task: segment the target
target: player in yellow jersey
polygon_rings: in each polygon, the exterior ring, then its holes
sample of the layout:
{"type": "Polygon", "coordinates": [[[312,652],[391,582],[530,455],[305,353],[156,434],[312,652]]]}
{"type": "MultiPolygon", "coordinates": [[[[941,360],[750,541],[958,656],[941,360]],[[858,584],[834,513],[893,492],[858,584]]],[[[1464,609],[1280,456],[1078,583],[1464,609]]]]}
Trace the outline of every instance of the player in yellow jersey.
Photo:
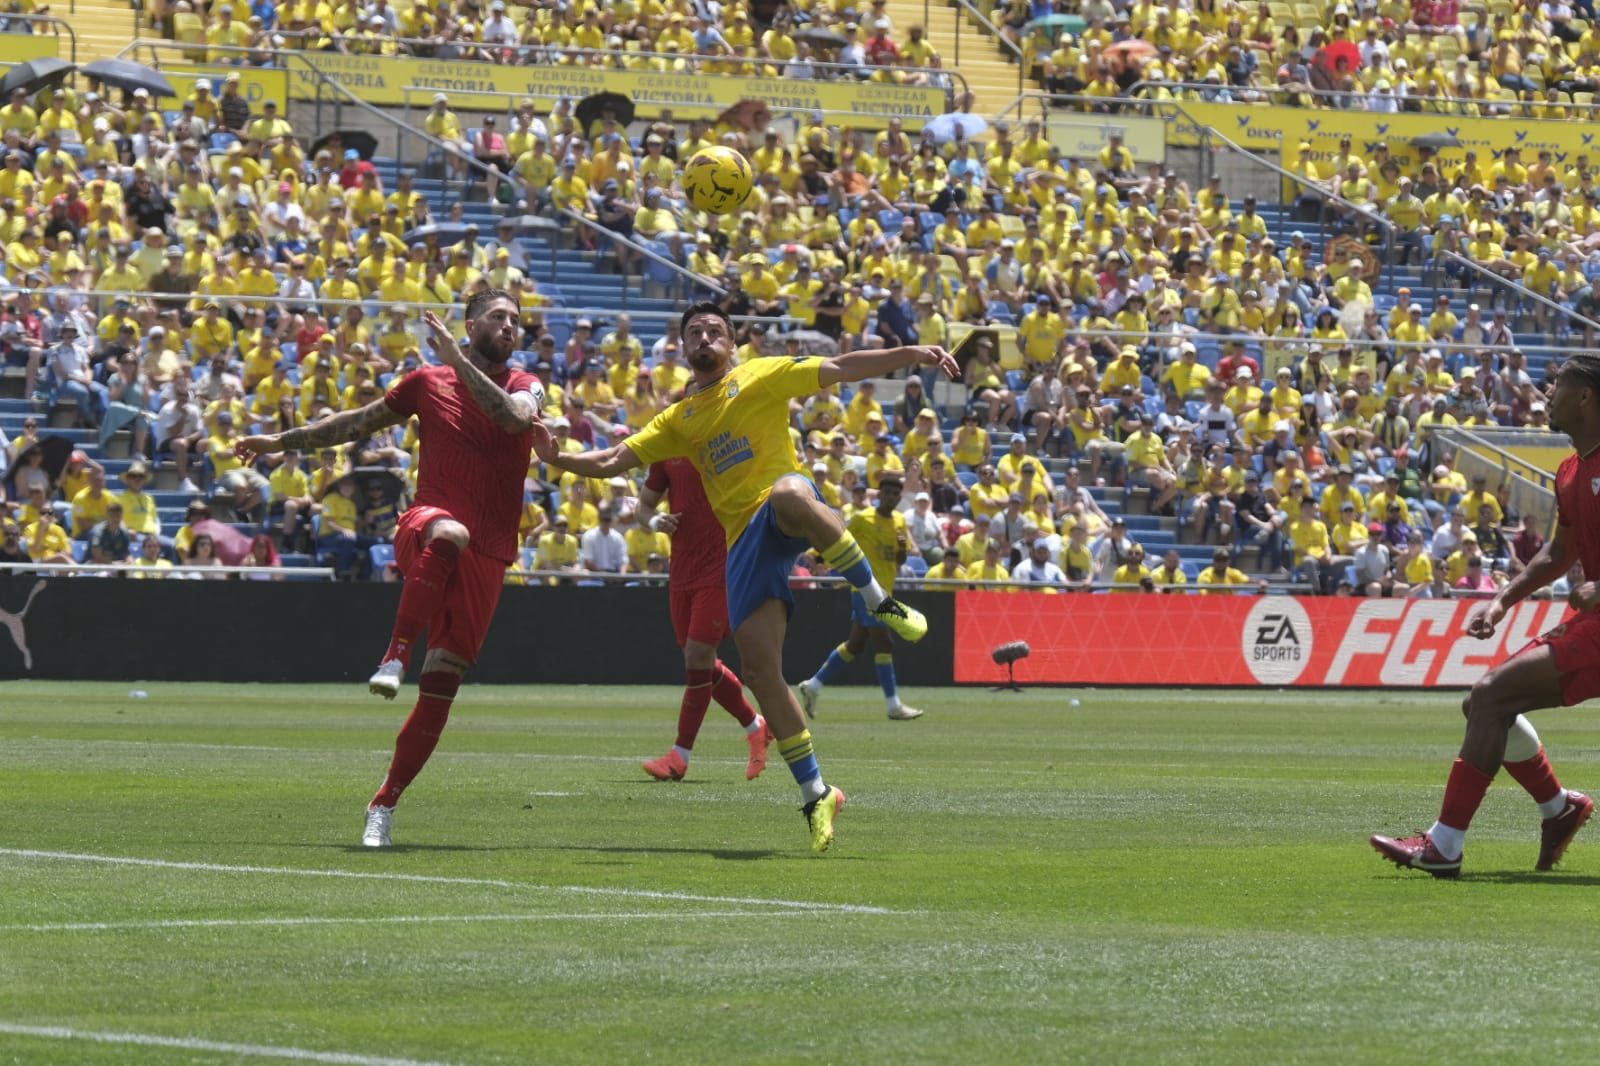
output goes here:
{"type": "MultiPolygon", "coordinates": [[[[868,611],[859,593],[852,593],[852,626],[846,641],[833,650],[815,674],[797,686],[802,705],[809,717],[815,717],[817,700],[824,687],[842,674],[867,645],[869,636],[874,647],[874,666],[885,697],[888,717],[894,721],[919,718],[924,712],[903,703],[899,698],[893,662],[893,645],[888,628],[868,611]]],[[[904,515],[897,510],[904,489],[900,475],[885,473],[879,479],[877,507],[855,513],[846,526],[866,555],[874,575],[885,590],[892,593],[898,568],[907,558],[909,541],[904,515]]]]}
{"type": "Polygon", "coordinates": [[[539,457],[554,469],[605,479],[657,460],[688,456],[700,472],[707,497],[727,536],[729,617],[746,679],[801,790],[813,851],[824,852],[833,841],[835,816],[845,801],[842,792],[824,784],[801,708],[783,678],[782,650],[792,598],[787,581],[798,553],[812,547],[857,589],[875,616],[904,639],[920,640],[928,628],[921,614],[888,596],[875,579],[863,552],[838,515],[821,500],[816,487],[798,461],[789,434],[789,402],[834,384],[878,377],[925,363],[937,366],[953,378],[960,374],[953,358],[940,347],[857,351],[829,358],[807,357],[759,358],[734,366],[733,325],[717,304],[699,302],[683,313],[680,330],[693,379],[689,394],[616,446],[601,451],[561,454],[552,443],[539,443],[539,457]]]}

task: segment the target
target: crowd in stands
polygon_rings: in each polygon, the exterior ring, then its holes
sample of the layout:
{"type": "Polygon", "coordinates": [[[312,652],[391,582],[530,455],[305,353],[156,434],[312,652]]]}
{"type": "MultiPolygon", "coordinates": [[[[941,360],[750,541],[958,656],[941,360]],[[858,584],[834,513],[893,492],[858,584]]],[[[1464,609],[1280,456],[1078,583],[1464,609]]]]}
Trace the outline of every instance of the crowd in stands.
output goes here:
{"type": "Polygon", "coordinates": [[[492,62],[503,65],[574,66],[609,69],[825,80],[848,79],[951,88],[953,80],[941,72],[942,59],[917,25],[896,30],[885,0],[862,0],[861,4],[791,5],[648,0],[613,4],[531,4],[498,0],[459,0],[434,4],[311,0],[285,3],[257,0],[249,5],[199,0],[156,0],[150,15],[168,37],[195,46],[188,55],[199,61],[262,66],[283,65],[282,50],[492,62]]]}
{"type": "MultiPolygon", "coordinates": [[[[1367,258],[1331,261],[1299,232],[1278,248],[1251,197],[1235,204],[1218,181],[1193,189],[1169,168],[1139,167],[1116,135],[1095,158],[1065,158],[1035,119],[980,140],[832,126],[817,114],[794,134],[729,122],[579,123],[571,99],[543,112],[525,99],[498,135],[489,119],[472,131],[441,94],[422,124],[453,150],[433,161],[462,194],[483,192],[508,213],[494,233],[406,240],[409,230],[438,219],[407,171],[388,189],[373,164],[335,143],[314,154],[271,100],[252,110],[232,77],[163,114],[141,93],[113,102],[65,87],[1,106],[0,228],[9,290],[0,309],[0,357],[26,374],[25,392],[140,455],[114,494],[86,455],[57,478],[40,473],[28,433],[7,448],[8,522],[30,559],[208,558],[215,535],[155,529],[140,495],[151,463],[171,463],[182,490],[264,535],[259,554],[312,552],[347,574],[384,573],[382,546],[411,487],[419,443],[409,428],[257,469],[232,459],[234,438],[302,424],[377,399],[391,382],[430,359],[415,305],[460,305],[485,285],[508,289],[523,306],[523,363],[550,383],[548,417],[565,447],[584,448],[641,427],[688,383],[674,328],[646,346],[625,316],[553,329],[550,302],[520,267],[513,212],[546,212],[628,274],[647,268],[637,249],[649,248],[717,286],[740,325],[740,359],[800,350],[790,326],[832,348],[950,341],[967,328],[986,331],[965,362],[963,392],[936,405],[931,379],[873,385],[811,397],[793,411],[796,450],[841,512],[871,505],[886,471],[904,478],[909,570],[936,578],[1050,584],[1243,583],[1246,552],[1264,575],[1299,578],[1318,589],[1440,594],[1472,577],[1473,545],[1530,544],[1537,534],[1507,524],[1498,486],[1468,484],[1429,432],[1440,425],[1546,426],[1543,397],[1513,334],[1514,298],[1489,310],[1418,306],[1403,289],[1391,311],[1380,311],[1367,258]],[[716,142],[744,151],[759,178],[743,208],[720,218],[693,212],[676,181],[677,162],[716,142]],[[1192,576],[1171,556],[1155,564],[1090,489],[1120,489],[1179,521],[1182,537],[1218,549],[1214,567],[1192,576]]],[[[1509,151],[1483,171],[1431,162],[1395,183],[1395,204],[1417,201],[1416,224],[1437,242],[1458,220],[1477,234],[1465,252],[1493,269],[1544,279],[1573,301],[1588,297],[1550,247],[1593,219],[1548,199],[1552,182],[1594,202],[1587,164],[1522,166],[1509,151]]],[[[669,566],[670,545],[637,510],[632,481],[549,480],[530,468],[524,562],[533,569],[647,572],[669,566]]],[[[1382,153],[1339,159],[1343,195],[1390,180],[1395,165],[1382,153]]],[[[1486,581],[1505,580],[1527,553],[1484,552],[1486,581]]]]}
{"type": "Polygon", "coordinates": [[[1592,1],[1463,6],[1458,0],[1327,0],[1320,2],[1205,0],[1181,7],[1144,0],[1077,7],[1083,24],[1077,32],[1058,32],[1056,20],[1034,21],[1061,8],[1031,0],[1007,0],[994,14],[1007,38],[1027,46],[1050,90],[1099,99],[1088,106],[1102,108],[1134,89],[1140,98],[1227,102],[1257,102],[1382,113],[1415,113],[1561,120],[1588,115],[1587,105],[1600,86],[1600,43],[1592,1]]]}

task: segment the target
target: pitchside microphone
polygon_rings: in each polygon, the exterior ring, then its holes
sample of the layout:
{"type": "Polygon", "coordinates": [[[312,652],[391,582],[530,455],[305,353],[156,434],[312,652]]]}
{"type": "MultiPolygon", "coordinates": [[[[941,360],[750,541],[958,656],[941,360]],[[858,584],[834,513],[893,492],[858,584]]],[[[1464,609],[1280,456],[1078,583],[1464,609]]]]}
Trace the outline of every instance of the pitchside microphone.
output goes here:
{"type": "Polygon", "coordinates": [[[1019,660],[1029,657],[1031,653],[1031,647],[1024,641],[1018,641],[997,646],[992,652],[992,660],[999,665],[1009,665],[1019,660]]]}
{"type": "Polygon", "coordinates": [[[1025,641],[1015,641],[998,646],[991,651],[992,660],[998,665],[1006,665],[1008,673],[1008,684],[994,687],[993,691],[1023,691],[1014,679],[1014,662],[1030,657],[1031,647],[1025,641]]]}

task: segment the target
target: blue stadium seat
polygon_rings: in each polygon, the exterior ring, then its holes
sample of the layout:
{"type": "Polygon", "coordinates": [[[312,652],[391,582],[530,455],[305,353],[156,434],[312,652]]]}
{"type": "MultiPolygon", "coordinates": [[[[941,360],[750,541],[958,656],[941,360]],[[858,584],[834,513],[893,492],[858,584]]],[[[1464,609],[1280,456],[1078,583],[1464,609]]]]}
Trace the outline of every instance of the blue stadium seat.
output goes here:
{"type": "Polygon", "coordinates": [[[372,572],[371,576],[373,580],[381,580],[384,569],[395,561],[395,552],[392,544],[380,543],[371,546],[369,550],[372,572]]]}
{"type": "Polygon", "coordinates": [[[925,575],[928,570],[928,565],[924,558],[919,554],[912,553],[908,555],[905,566],[916,576],[920,577],[925,575]]]}

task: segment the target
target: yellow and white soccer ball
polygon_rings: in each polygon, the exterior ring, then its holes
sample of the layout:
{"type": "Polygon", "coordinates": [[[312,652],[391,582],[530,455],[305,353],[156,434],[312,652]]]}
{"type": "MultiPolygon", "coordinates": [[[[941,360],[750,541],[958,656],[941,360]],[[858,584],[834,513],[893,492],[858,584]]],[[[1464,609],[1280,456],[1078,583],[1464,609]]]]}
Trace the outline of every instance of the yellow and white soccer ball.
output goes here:
{"type": "Polygon", "coordinates": [[[682,187],[695,209],[722,216],[736,210],[743,204],[752,189],[753,175],[749,162],[737,151],[726,146],[717,145],[704,148],[694,154],[683,168],[682,187]]]}

